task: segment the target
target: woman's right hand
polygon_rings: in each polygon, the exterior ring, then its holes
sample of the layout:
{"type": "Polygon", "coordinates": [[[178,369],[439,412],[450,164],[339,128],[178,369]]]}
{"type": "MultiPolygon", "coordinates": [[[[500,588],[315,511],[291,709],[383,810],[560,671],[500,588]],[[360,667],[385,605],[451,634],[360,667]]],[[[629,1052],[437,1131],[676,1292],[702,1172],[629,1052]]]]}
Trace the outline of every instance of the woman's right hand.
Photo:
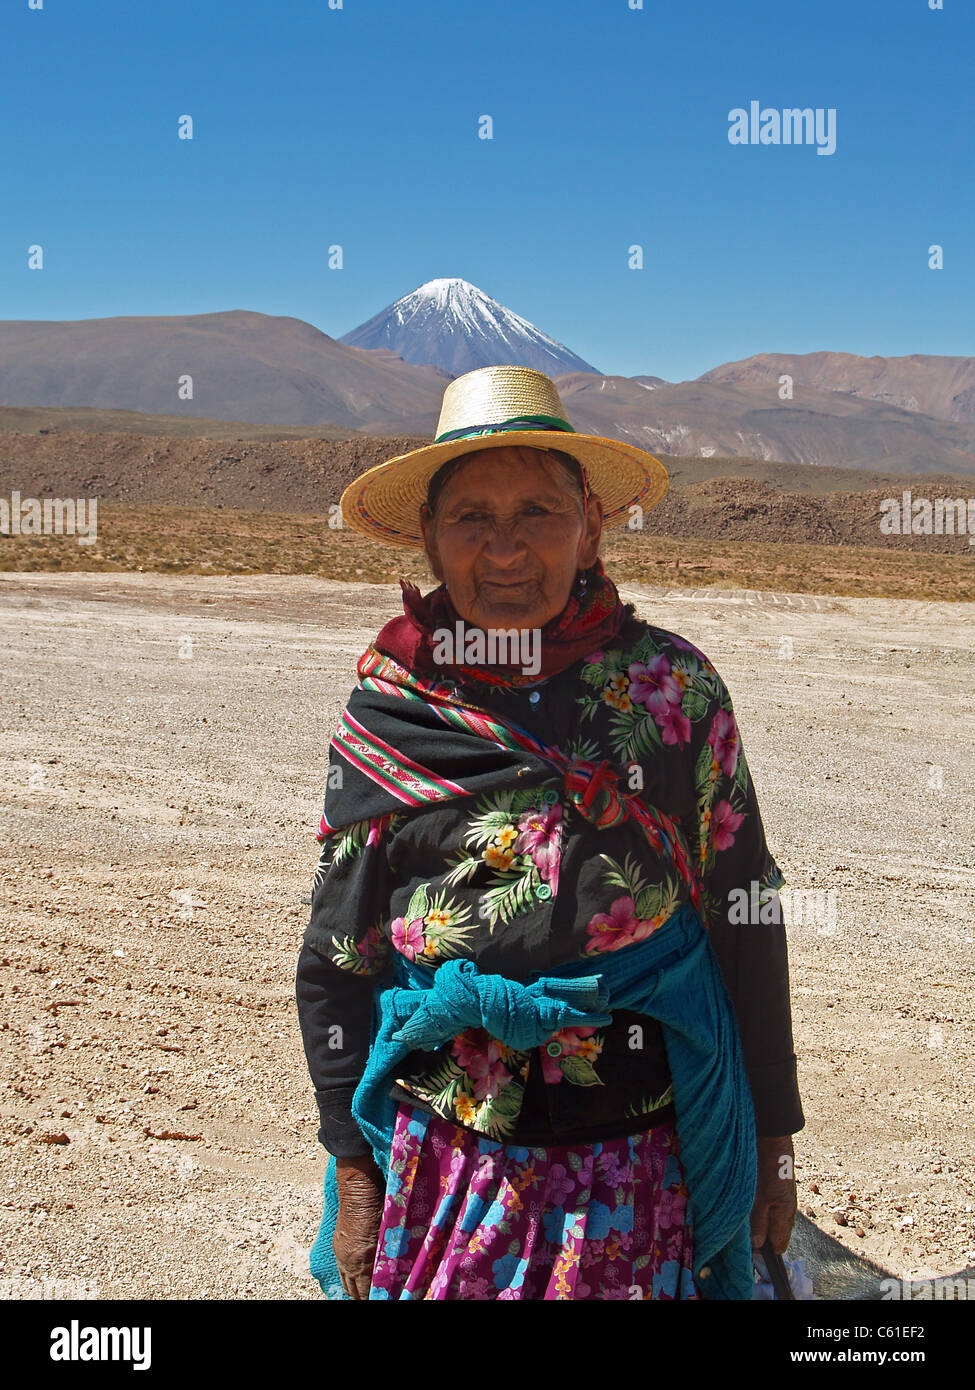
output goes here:
{"type": "Polygon", "coordinates": [[[339,1206],[333,1239],[333,1248],[343,1288],[347,1295],[353,1300],[368,1300],[385,1196],[385,1182],[371,1154],[361,1157],[335,1159],[339,1206]]]}

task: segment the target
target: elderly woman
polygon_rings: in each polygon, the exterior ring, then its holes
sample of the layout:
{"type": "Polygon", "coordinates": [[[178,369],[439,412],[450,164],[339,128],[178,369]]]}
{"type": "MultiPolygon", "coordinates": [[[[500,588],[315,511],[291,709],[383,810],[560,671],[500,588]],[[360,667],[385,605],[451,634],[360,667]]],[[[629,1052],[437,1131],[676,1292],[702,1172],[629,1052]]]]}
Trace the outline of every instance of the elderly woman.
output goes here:
{"type": "Polygon", "coordinates": [[[319,861],[297,980],[299,1016],[328,1162],[325,1213],[311,1263],[326,1293],[357,1299],[751,1299],[753,1246],[785,1251],[796,1210],[791,1135],[803,1125],[792,1039],[786,946],[775,891],[785,880],[770,853],[728,691],[714,666],[697,647],[625,607],[599,560],[600,531],[659,501],[668,483],[662,464],[633,446],[573,432],[553,382],[527,367],[492,367],[465,374],[446,387],[436,442],[367,471],[345,491],[341,509],[349,525],[373,538],[423,548],[440,586],[425,596],[404,584],[404,614],[386,625],[358,663],[358,683],[333,739],[319,861]]]}

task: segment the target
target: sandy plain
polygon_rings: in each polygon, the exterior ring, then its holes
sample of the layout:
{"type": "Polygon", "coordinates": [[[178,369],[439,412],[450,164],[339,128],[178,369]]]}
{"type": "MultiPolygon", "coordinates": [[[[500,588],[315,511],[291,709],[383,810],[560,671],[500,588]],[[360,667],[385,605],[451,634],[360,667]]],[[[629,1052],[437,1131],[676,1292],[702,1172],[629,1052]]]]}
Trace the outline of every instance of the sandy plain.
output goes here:
{"type": "MultiPolygon", "coordinates": [[[[320,1216],[324,1164],[296,1020],[292,981],[310,885],[329,736],[352,683],[355,657],[399,603],[395,588],[306,577],[0,573],[2,808],[0,1296],[9,1297],[320,1299],[306,1259],[320,1216]]],[[[773,853],[785,872],[796,1046],[807,1126],[796,1138],[800,1204],[824,1229],[901,1277],[934,1277],[975,1263],[975,1118],[971,1110],[975,1040],[975,604],[710,589],[658,589],[622,582],[641,614],[697,643],[712,658],[731,690],[773,853]]]]}

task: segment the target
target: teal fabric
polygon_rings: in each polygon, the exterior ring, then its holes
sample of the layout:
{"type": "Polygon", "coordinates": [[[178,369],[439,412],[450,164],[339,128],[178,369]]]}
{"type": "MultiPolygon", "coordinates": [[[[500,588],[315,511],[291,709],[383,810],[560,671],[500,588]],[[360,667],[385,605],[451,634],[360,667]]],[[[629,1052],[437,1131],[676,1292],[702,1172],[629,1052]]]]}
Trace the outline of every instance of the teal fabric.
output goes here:
{"type": "Polygon", "coordinates": [[[479,426],[466,427],[442,433],[434,439],[434,443],[451,442],[458,439],[504,432],[538,429],[572,433],[576,432],[572,426],[562,418],[541,414],[512,417],[501,422],[479,426]]]}
{"type": "Polygon", "coordinates": [[[318,1233],[309,1255],[310,1273],[318,1282],[323,1293],[327,1298],[349,1301],[343,1290],[333,1248],[333,1236],[338,1213],[338,1198],[335,1169],[335,1158],[330,1156],[327,1164],[324,1187],[324,1210],[318,1233]]]}
{"type": "MultiPolygon", "coordinates": [[[[370,1143],[380,1171],[387,1173],[397,1105],[388,1092],[397,1068],[413,1049],[435,1050],[468,1026],[477,1026],[519,1051],[537,1046],[564,1026],[602,1026],[613,1008],[645,1013],[661,1023],[672,1079],[677,1131],[693,1223],[694,1274],[703,1297],[716,1300],[752,1300],[754,1281],[749,1222],[758,1177],[754,1115],[733,1009],[703,923],[692,905],[686,904],[644,942],[566,965],[526,986],[496,975],[482,975],[472,961],[447,961],[434,971],[397,957],[396,977],[377,989],[369,1063],[353,1100],[353,1114],[370,1143]]],[[[334,1161],[330,1159],[325,1180],[325,1213],[311,1256],[312,1272],[329,1298],[341,1287],[331,1247],[337,1208],[334,1161]]]]}

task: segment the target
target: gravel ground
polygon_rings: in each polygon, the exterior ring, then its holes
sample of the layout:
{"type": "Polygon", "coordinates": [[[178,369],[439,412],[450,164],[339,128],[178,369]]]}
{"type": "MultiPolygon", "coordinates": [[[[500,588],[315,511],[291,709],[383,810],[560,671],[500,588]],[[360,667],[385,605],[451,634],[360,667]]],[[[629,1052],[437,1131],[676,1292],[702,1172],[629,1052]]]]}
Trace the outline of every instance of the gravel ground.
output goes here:
{"type": "MultiPolygon", "coordinates": [[[[294,966],[306,915],[329,736],[352,682],[355,656],[399,603],[395,589],[298,577],[196,577],[0,574],[2,754],[3,1068],[0,1092],[0,1297],[319,1299],[307,1270],[307,1250],[318,1226],[324,1165],[293,1001],[294,966]]],[[[783,594],[626,587],[643,615],[703,646],[730,685],[773,851],[786,876],[796,1040],[807,1125],[796,1140],[801,1208],[845,1243],[905,1278],[935,1277],[975,1263],[975,1148],[971,1107],[975,971],[975,654],[975,604],[820,598],[783,594]]]]}

